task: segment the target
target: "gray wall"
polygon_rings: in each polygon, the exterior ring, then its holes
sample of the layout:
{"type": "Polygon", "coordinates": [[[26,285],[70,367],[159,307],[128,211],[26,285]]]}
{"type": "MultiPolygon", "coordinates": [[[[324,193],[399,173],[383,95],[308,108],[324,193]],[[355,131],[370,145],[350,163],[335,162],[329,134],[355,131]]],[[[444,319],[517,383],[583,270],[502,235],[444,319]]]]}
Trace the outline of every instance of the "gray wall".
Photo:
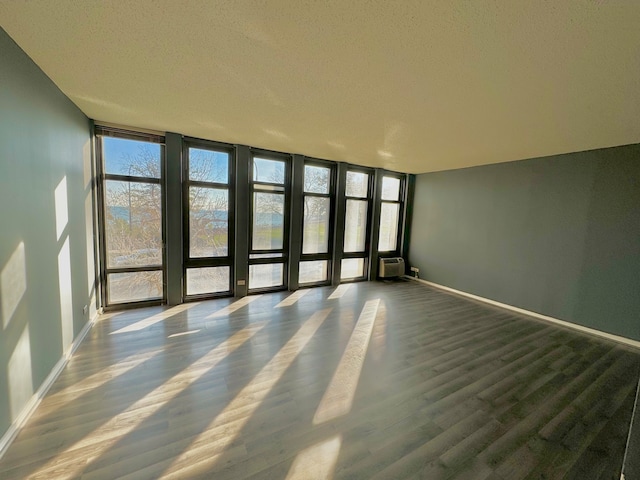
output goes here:
{"type": "Polygon", "coordinates": [[[411,264],[419,267],[421,278],[473,294],[610,333],[640,340],[640,144],[458,170],[417,175],[409,257],[411,264]]]}
{"type": "Polygon", "coordinates": [[[84,314],[83,307],[94,303],[90,300],[94,293],[93,250],[92,246],[90,122],[8,36],[0,29],[0,367],[0,436],[4,434],[42,383],[94,311],[84,314]]]}

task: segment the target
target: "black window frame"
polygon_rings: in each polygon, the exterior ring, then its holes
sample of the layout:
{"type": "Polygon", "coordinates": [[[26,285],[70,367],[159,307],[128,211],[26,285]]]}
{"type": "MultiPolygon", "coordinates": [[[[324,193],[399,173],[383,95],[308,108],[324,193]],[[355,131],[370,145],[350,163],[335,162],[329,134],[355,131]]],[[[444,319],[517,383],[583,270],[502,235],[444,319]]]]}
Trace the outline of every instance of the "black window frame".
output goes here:
{"type": "Polygon", "coordinates": [[[108,311],[159,305],[166,303],[167,295],[166,219],[166,198],[165,177],[166,159],[165,140],[164,136],[160,135],[104,126],[96,125],[94,130],[95,138],[96,174],[97,178],[98,228],[100,293],[104,312],[108,311]],[[159,185],[161,200],[161,265],[153,265],[129,267],[109,267],[107,260],[107,238],[105,213],[106,201],[106,187],[107,181],[114,181],[155,184],[159,185]],[[129,175],[111,174],[106,172],[103,143],[103,137],[108,137],[160,144],[160,177],[158,178],[129,175]],[[162,271],[162,297],[126,302],[110,302],[108,285],[109,275],[123,273],[151,272],[149,271],[162,271]]]}
{"type": "Polygon", "coordinates": [[[380,187],[380,215],[378,233],[378,237],[376,240],[377,250],[379,258],[388,258],[401,256],[402,245],[401,247],[404,208],[404,204],[406,184],[406,175],[388,171],[383,171],[381,174],[380,187]],[[396,204],[399,206],[398,211],[398,221],[396,233],[396,248],[393,250],[380,250],[380,232],[382,231],[381,224],[382,208],[384,204],[396,204]],[[382,200],[382,187],[385,177],[394,178],[399,180],[398,200],[382,200]]]}
{"type": "Polygon", "coordinates": [[[182,190],[183,200],[183,264],[182,273],[183,277],[182,290],[184,301],[195,301],[204,299],[233,296],[234,292],[235,279],[234,270],[235,248],[235,215],[236,151],[233,145],[193,138],[183,138],[183,186],[182,190]],[[192,186],[205,188],[226,189],[228,193],[228,243],[226,256],[196,257],[190,257],[191,250],[189,190],[192,186]],[[228,172],[228,182],[226,183],[191,180],[189,176],[189,148],[194,148],[227,154],[229,159],[228,172]],[[219,267],[229,266],[229,289],[222,292],[211,292],[200,294],[188,294],[187,270],[196,268],[219,267]]]}
{"type": "Polygon", "coordinates": [[[364,251],[356,252],[348,252],[344,251],[344,245],[341,254],[341,262],[346,259],[364,259],[363,270],[363,275],[359,277],[347,278],[340,278],[340,283],[349,283],[363,281],[368,281],[372,251],[371,244],[371,236],[373,225],[374,193],[375,187],[375,170],[369,168],[352,165],[349,165],[346,170],[345,177],[345,191],[344,196],[345,222],[342,226],[346,235],[347,209],[348,200],[367,201],[367,223],[365,231],[365,246],[364,251]],[[368,175],[367,192],[367,197],[351,196],[347,195],[346,186],[346,178],[349,172],[364,173],[368,175]]]}
{"type": "Polygon", "coordinates": [[[304,162],[305,172],[307,166],[325,168],[329,168],[329,192],[325,194],[309,192],[305,192],[305,182],[303,174],[302,197],[302,205],[303,219],[300,231],[302,245],[299,264],[306,261],[327,261],[327,277],[324,281],[299,283],[301,288],[329,285],[331,283],[333,267],[332,262],[334,247],[334,238],[336,211],[337,164],[334,162],[312,158],[305,158],[304,162]],[[327,253],[304,254],[304,209],[306,197],[329,198],[330,202],[329,215],[327,253]]]}
{"type": "Polygon", "coordinates": [[[249,204],[248,256],[247,263],[247,293],[252,294],[287,290],[289,285],[288,270],[288,263],[290,259],[289,248],[292,187],[292,156],[288,154],[255,148],[251,148],[249,159],[249,195],[247,200],[249,204]],[[254,199],[255,193],[280,193],[284,195],[283,230],[282,249],[253,249],[254,207],[254,199]],[[251,288],[250,275],[251,265],[283,264],[283,283],[279,286],[251,288]],[[284,162],[284,183],[278,183],[254,180],[254,162],[255,158],[284,162]],[[281,256],[250,258],[254,255],[268,255],[271,254],[281,256]],[[282,187],[282,191],[273,188],[282,187]]]}

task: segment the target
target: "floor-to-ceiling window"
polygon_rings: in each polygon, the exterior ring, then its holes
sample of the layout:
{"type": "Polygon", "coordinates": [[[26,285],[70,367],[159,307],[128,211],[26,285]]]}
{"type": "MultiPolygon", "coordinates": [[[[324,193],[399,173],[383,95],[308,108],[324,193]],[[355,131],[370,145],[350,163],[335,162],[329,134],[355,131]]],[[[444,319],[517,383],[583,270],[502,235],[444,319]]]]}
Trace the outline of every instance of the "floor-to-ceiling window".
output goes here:
{"type": "Polygon", "coordinates": [[[400,227],[402,219],[403,209],[403,190],[404,186],[403,177],[397,175],[385,174],[382,179],[380,219],[378,243],[378,251],[381,256],[398,256],[400,253],[400,227]]]}
{"type": "Polygon", "coordinates": [[[302,253],[299,268],[299,285],[319,285],[328,283],[331,275],[330,262],[332,251],[334,206],[335,163],[306,160],[304,170],[303,198],[302,253]]]}
{"type": "Polygon", "coordinates": [[[99,126],[96,130],[101,290],[104,305],[108,307],[169,302],[278,290],[368,279],[376,271],[371,262],[383,257],[400,256],[404,207],[405,176],[397,173],[274,152],[167,134],[167,149],[164,136],[99,126]]]}
{"type": "Polygon", "coordinates": [[[183,157],[185,169],[184,182],[184,251],[184,297],[190,298],[231,294],[232,289],[232,271],[234,247],[233,164],[233,149],[212,143],[186,140],[183,157]]]}
{"type": "Polygon", "coordinates": [[[288,219],[290,188],[290,157],[270,153],[253,152],[251,160],[251,225],[249,259],[249,291],[260,291],[281,289],[287,287],[288,236],[289,228],[288,219]]]}
{"type": "Polygon", "coordinates": [[[100,219],[103,297],[107,307],[120,304],[158,302],[164,300],[164,216],[162,178],[164,158],[164,147],[162,137],[101,128],[96,131],[96,146],[98,162],[100,219]]]}
{"type": "Polygon", "coordinates": [[[345,205],[344,244],[341,267],[341,280],[359,280],[367,278],[368,270],[368,263],[370,248],[369,241],[371,225],[371,216],[373,181],[373,171],[353,168],[346,171],[345,195],[346,199],[345,205]]]}

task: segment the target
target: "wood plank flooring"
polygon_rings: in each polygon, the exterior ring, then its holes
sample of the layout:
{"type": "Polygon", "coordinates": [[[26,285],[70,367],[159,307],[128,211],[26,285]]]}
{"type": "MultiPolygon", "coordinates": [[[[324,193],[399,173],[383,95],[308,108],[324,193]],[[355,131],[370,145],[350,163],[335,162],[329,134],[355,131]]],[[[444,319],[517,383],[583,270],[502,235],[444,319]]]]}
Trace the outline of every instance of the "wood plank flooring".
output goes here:
{"type": "Polygon", "coordinates": [[[488,480],[548,479],[619,479],[640,365],[640,352],[628,347],[465,299],[410,281],[387,283],[362,283],[264,295],[187,304],[172,308],[152,308],[103,315],[0,462],[1,479],[154,479],[158,478],[273,479],[465,479],[488,480]]]}

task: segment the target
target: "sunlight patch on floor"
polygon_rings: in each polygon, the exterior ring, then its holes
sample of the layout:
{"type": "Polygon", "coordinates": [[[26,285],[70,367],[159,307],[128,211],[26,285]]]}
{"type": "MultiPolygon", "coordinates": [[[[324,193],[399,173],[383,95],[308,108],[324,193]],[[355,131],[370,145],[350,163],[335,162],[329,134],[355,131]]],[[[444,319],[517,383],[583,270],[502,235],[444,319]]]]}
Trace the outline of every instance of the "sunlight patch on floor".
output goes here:
{"type": "Polygon", "coordinates": [[[183,332],[175,333],[170,335],[169,334],[167,338],[173,338],[182,336],[189,335],[197,333],[201,331],[200,329],[195,329],[197,330],[192,330],[183,332]]]}
{"type": "Polygon", "coordinates": [[[51,394],[47,396],[47,402],[55,403],[62,401],[66,403],[74,400],[92,390],[98,388],[106,383],[115,379],[125,374],[145,362],[156,356],[167,353],[163,348],[154,351],[131,355],[126,357],[117,363],[109,366],[57,392],[51,394]]]}
{"type": "Polygon", "coordinates": [[[329,300],[342,298],[346,292],[350,289],[351,285],[349,284],[344,284],[337,287],[328,298],[329,300]]]}
{"type": "Polygon", "coordinates": [[[261,295],[253,295],[244,297],[214,313],[204,318],[207,319],[218,318],[227,316],[245,306],[255,301],[261,297],[261,295]]]}
{"type": "Polygon", "coordinates": [[[40,469],[39,474],[58,469],[62,463],[71,462],[64,470],[64,475],[56,478],[76,478],[79,470],[91,465],[91,460],[85,464],[77,465],[73,462],[74,450],[90,445],[97,444],[92,452],[92,460],[98,459],[102,453],[120,440],[122,436],[127,435],[200,378],[209,372],[266,326],[266,321],[249,325],[236,333],[190,365],[120,413],[112,417],[105,423],[91,432],[56,456],[40,469]],[[162,401],[154,403],[153,397],[166,394],[162,401]],[[174,390],[176,384],[181,387],[174,390]]]}
{"type": "Polygon", "coordinates": [[[193,303],[185,303],[165,310],[149,317],[144,318],[139,321],[110,333],[110,335],[139,331],[165,320],[175,315],[186,311],[194,307],[199,304],[193,303]]]}
{"type": "Polygon", "coordinates": [[[340,451],[342,440],[342,435],[336,435],[322,442],[316,444],[299,452],[293,462],[287,475],[286,480],[328,480],[333,478],[333,475],[340,451]]]}
{"type": "Polygon", "coordinates": [[[309,290],[298,290],[290,295],[275,306],[275,308],[279,308],[293,305],[301,298],[309,292],[309,290]]]}
{"type": "Polygon", "coordinates": [[[350,412],[374,325],[380,301],[380,299],[366,301],[344,352],[329,385],[326,390],[313,418],[314,425],[334,419],[350,412]]]}
{"type": "Polygon", "coordinates": [[[305,347],[333,309],[329,308],[318,311],[311,316],[259,372],[216,417],[191,444],[184,447],[183,453],[174,460],[167,470],[168,474],[165,478],[182,478],[182,475],[188,475],[205,472],[213,466],[229,445],[233,442],[285,372],[305,347]],[[194,465],[194,456],[199,449],[206,450],[211,447],[212,440],[215,440],[216,453],[207,454],[207,458],[198,465],[194,465]],[[239,408],[243,410],[243,417],[236,421],[229,420],[239,408]]]}

